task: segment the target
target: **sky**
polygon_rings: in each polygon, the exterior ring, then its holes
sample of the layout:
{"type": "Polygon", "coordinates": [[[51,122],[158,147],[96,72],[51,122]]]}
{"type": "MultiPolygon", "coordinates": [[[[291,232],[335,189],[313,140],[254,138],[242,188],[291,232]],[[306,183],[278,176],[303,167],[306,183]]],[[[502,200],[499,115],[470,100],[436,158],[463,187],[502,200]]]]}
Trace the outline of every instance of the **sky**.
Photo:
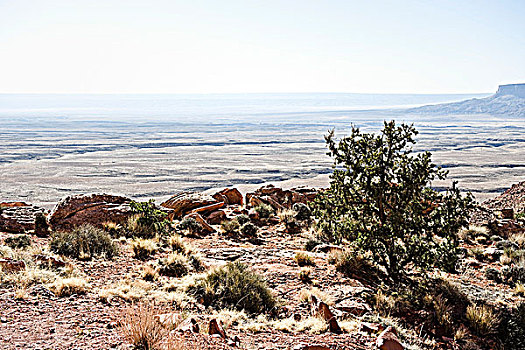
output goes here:
{"type": "Polygon", "coordinates": [[[307,92],[394,93],[478,93],[495,91],[499,84],[525,82],[525,0],[474,1],[449,0],[365,0],[259,0],[165,0],[0,0],[0,93],[198,93],[307,92]]]}

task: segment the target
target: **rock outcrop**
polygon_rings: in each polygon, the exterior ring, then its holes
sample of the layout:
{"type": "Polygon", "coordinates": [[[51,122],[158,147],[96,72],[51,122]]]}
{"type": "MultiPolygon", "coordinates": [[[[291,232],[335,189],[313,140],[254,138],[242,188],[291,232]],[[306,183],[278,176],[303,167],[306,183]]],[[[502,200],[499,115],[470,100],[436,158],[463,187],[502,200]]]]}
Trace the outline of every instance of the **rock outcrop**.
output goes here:
{"type": "Polygon", "coordinates": [[[497,96],[502,96],[509,95],[525,99],[525,84],[508,84],[504,85],[500,85],[496,93],[497,96]]]}
{"type": "Polygon", "coordinates": [[[35,223],[38,216],[44,214],[44,209],[22,202],[5,202],[0,204],[0,231],[15,233],[23,233],[35,230],[36,226],[35,223]]]}
{"type": "Polygon", "coordinates": [[[67,197],[61,200],[54,208],[50,216],[49,222],[53,229],[58,230],[70,229],[72,227],[84,224],[90,224],[100,227],[107,222],[113,222],[117,224],[122,224],[133,214],[129,205],[131,201],[129,198],[105,194],[92,194],[90,195],[80,195],[67,197]]]}
{"type": "Polygon", "coordinates": [[[246,203],[252,206],[256,206],[262,203],[268,204],[277,210],[289,209],[296,203],[307,203],[313,200],[317,194],[316,190],[309,188],[297,188],[286,190],[269,185],[260,188],[253,192],[246,194],[246,203]]]}
{"type": "Polygon", "coordinates": [[[167,208],[172,210],[170,214],[171,219],[175,218],[179,218],[189,213],[195,209],[204,207],[216,204],[221,202],[211,196],[198,193],[188,192],[183,192],[175,195],[166,201],[161,204],[162,207],[167,208]]]}

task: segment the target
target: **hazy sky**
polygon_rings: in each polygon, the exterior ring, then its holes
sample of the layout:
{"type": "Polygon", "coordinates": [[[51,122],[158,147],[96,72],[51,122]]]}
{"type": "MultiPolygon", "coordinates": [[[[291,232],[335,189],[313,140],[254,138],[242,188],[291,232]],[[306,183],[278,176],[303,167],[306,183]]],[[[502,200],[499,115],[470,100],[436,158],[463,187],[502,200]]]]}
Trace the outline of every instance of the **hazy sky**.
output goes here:
{"type": "Polygon", "coordinates": [[[280,0],[240,1],[112,0],[0,0],[0,92],[135,92],[139,93],[244,92],[333,92],[422,93],[491,92],[501,83],[525,82],[525,0],[492,0],[488,1],[434,0],[403,1],[345,0],[280,0]]]}

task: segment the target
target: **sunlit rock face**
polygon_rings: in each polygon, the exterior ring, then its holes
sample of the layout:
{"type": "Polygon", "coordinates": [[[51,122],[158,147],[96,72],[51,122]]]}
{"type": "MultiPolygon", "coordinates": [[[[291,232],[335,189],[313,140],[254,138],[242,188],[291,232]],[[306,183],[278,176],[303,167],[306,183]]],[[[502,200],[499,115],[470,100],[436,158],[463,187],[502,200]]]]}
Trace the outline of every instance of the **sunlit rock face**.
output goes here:
{"type": "Polygon", "coordinates": [[[505,85],[500,85],[497,91],[496,95],[499,96],[510,95],[515,96],[521,98],[525,98],[525,84],[509,84],[505,85]]]}

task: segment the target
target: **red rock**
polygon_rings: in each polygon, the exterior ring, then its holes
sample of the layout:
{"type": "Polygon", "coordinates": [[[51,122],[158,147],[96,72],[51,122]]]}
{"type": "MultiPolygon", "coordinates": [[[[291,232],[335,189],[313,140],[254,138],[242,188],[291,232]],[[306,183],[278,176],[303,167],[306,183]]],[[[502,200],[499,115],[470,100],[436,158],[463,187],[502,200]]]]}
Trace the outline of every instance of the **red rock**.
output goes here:
{"type": "Polygon", "coordinates": [[[24,233],[35,230],[36,226],[35,223],[37,215],[42,215],[44,209],[21,202],[4,202],[1,206],[2,210],[0,210],[0,231],[14,233],[24,233]]]}
{"type": "Polygon", "coordinates": [[[193,218],[201,225],[202,229],[201,233],[206,233],[204,234],[212,233],[216,232],[214,228],[210,226],[202,216],[197,213],[192,213],[187,215],[183,218],[193,218]]]}
{"type": "Polygon", "coordinates": [[[222,210],[218,210],[209,214],[206,219],[207,222],[212,225],[216,225],[220,224],[225,220],[227,219],[225,212],[222,210]]]}
{"type": "Polygon", "coordinates": [[[180,332],[199,333],[200,329],[198,322],[193,317],[189,317],[186,319],[177,326],[176,331],[180,332]]]}
{"type": "Polygon", "coordinates": [[[34,255],[35,260],[45,263],[54,267],[64,267],[66,264],[63,260],[56,258],[52,256],[48,256],[43,254],[36,254],[38,255],[34,255]]]}
{"type": "Polygon", "coordinates": [[[227,188],[223,190],[218,192],[211,197],[215,198],[216,200],[223,201],[228,205],[232,205],[236,204],[239,205],[243,205],[244,200],[242,195],[238,189],[234,188],[227,188]]]}
{"type": "Polygon", "coordinates": [[[200,207],[192,210],[190,213],[200,213],[211,212],[221,208],[226,204],[223,202],[219,202],[217,203],[211,204],[206,206],[200,207]]]}
{"type": "Polygon", "coordinates": [[[331,333],[335,333],[339,334],[343,332],[338,324],[338,323],[334,314],[332,313],[327,304],[321,301],[318,301],[316,297],[313,294],[311,297],[311,311],[312,315],[321,317],[324,320],[329,324],[329,330],[331,333]]]}
{"type": "Polygon", "coordinates": [[[335,305],[335,308],[344,312],[346,312],[356,316],[361,316],[366,313],[371,311],[371,309],[368,304],[353,300],[347,299],[335,305]]]}
{"type": "Polygon", "coordinates": [[[50,215],[49,224],[56,230],[69,229],[84,224],[90,224],[96,226],[101,227],[107,222],[112,222],[118,224],[123,224],[133,213],[129,205],[131,201],[129,198],[104,194],[92,194],[90,195],[82,195],[66,197],[57,204],[50,215]]]}
{"type": "Polygon", "coordinates": [[[210,196],[197,193],[189,192],[183,192],[172,197],[166,201],[161,204],[161,206],[167,208],[172,209],[171,215],[177,218],[181,217],[188,213],[194,209],[207,206],[213,204],[219,203],[220,202],[210,196]]]}
{"type": "Polygon", "coordinates": [[[399,341],[396,330],[393,327],[389,326],[379,335],[376,341],[376,348],[382,350],[404,350],[404,348],[399,341]]]}
{"type": "Polygon", "coordinates": [[[219,323],[216,319],[212,319],[209,324],[208,333],[209,335],[213,335],[217,334],[218,335],[224,339],[228,338],[227,337],[226,333],[221,324],[219,320],[219,323]]]}

